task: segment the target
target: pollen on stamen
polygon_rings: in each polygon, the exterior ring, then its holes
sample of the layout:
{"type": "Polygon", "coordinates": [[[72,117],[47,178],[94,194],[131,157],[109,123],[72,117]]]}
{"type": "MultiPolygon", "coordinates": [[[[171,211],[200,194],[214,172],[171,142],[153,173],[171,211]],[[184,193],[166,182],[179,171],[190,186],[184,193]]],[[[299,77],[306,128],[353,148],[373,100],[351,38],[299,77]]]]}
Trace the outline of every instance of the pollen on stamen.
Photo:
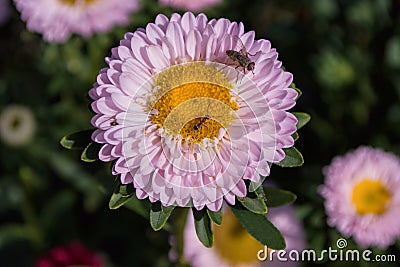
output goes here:
{"type": "Polygon", "coordinates": [[[227,128],[230,124],[234,117],[234,113],[239,107],[231,94],[232,85],[222,73],[218,72],[215,67],[204,64],[204,62],[196,62],[190,64],[177,66],[166,70],[159,75],[155,81],[158,89],[154,93],[154,100],[151,105],[151,109],[157,110],[159,113],[153,113],[151,119],[153,123],[166,130],[168,134],[175,136],[179,135],[184,139],[197,143],[201,143],[203,139],[207,138],[211,140],[218,136],[221,128],[227,128]]]}

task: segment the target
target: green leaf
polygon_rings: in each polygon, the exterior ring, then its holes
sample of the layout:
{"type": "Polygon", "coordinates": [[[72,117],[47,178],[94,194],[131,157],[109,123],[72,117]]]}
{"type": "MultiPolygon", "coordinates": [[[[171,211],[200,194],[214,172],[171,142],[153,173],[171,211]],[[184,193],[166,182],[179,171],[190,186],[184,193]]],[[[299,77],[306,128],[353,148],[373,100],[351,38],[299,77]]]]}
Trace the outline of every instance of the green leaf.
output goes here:
{"type": "Polygon", "coordinates": [[[207,208],[207,213],[209,217],[215,224],[220,225],[221,225],[222,221],[222,209],[218,210],[220,211],[215,212],[208,209],[207,208]]]}
{"type": "Polygon", "coordinates": [[[269,221],[265,215],[256,214],[244,208],[241,204],[238,203],[234,206],[230,206],[232,211],[241,224],[247,231],[251,235],[262,244],[267,246],[269,248],[277,250],[284,249],[286,246],[285,241],[282,235],[276,227],[269,221]]]}
{"type": "MultiPolygon", "coordinates": [[[[134,188],[132,183],[128,184],[122,184],[119,177],[116,178],[116,183],[114,189],[114,191],[109,201],[109,208],[112,209],[117,209],[122,206],[127,204],[133,197],[139,202],[140,202],[136,197],[134,193],[134,188]]],[[[139,204],[135,204],[138,206],[131,206],[128,207],[146,218],[148,218],[148,214],[150,207],[149,205],[145,212],[144,213],[142,209],[138,210],[139,204]]],[[[130,205],[134,204],[130,203],[130,205]]]]}
{"type": "Polygon", "coordinates": [[[91,142],[84,150],[81,155],[81,160],[85,162],[93,162],[98,160],[98,154],[102,146],[101,144],[93,142],[91,142]]]}
{"type": "Polygon", "coordinates": [[[113,193],[110,199],[109,204],[109,208],[112,209],[117,209],[127,203],[130,199],[130,197],[127,197],[123,196],[119,193],[113,193]]]}
{"type": "Polygon", "coordinates": [[[165,207],[162,205],[160,201],[158,201],[151,204],[150,217],[150,223],[152,228],[156,231],[157,231],[163,228],[172,212],[174,210],[175,206],[171,206],[165,207]]]}
{"type": "Polygon", "coordinates": [[[122,184],[119,177],[116,178],[116,183],[114,189],[114,191],[110,199],[109,204],[109,208],[112,209],[116,209],[127,203],[129,200],[134,194],[134,188],[132,183],[128,184],[122,184]]]}
{"type": "Polygon", "coordinates": [[[295,142],[296,141],[297,141],[299,137],[299,134],[296,132],[292,134],[292,136],[295,142]]]}
{"type": "Polygon", "coordinates": [[[213,235],[211,227],[211,223],[210,219],[207,215],[205,209],[199,211],[194,208],[192,208],[194,218],[194,222],[196,233],[198,237],[201,242],[205,247],[209,248],[213,246],[213,235]]]}
{"type": "MultiPolygon", "coordinates": [[[[130,196],[134,195],[134,188],[132,183],[127,184],[123,184],[119,183],[118,193],[121,194],[122,197],[132,197],[130,196]]],[[[118,178],[117,178],[118,180],[120,179],[118,178]]],[[[116,193],[115,191],[114,193],[116,193]]]]}
{"type": "Polygon", "coordinates": [[[289,87],[297,91],[298,95],[296,99],[296,101],[301,97],[302,93],[302,91],[298,88],[296,87],[295,83],[292,83],[289,87]]]}
{"type": "Polygon", "coordinates": [[[31,235],[28,230],[30,229],[27,226],[18,224],[11,224],[7,225],[5,224],[0,227],[0,249],[4,248],[7,245],[14,242],[14,243],[18,240],[24,240],[31,239],[31,235]]]}
{"type": "Polygon", "coordinates": [[[292,148],[283,148],[284,153],[285,151],[286,157],[280,162],[275,164],[282,167],[297,167],[303,165],[304,161],[302,154],[294,147],[290,147],[292,148]]]}
{"type": "Polygon", "coordinates": [[[242,205],[250,211],[257,214],[263,214],[267,213],[267,207],[263,199],[258,198],[253,198],[246,196],[247,197],[239,198],[240,197],[236,198],[242,203],[242,205]]]}
{"type": "Polygon", "coordinates": [[[89,130],[85,130],[73,133],[69,135],[64,136],[60,141],[60,143],[64,148],[74,150],[81,150],[85,149],[88,145],[88,144],[92,142],[91,137],[92,133],[95,130],[91,129],[89,130]]]}
{"type": "Polygon", "coordinates": [[[267,199],[267,206],[270,207],[277,207],[285,205],[292,203],[296,200],[297,196],[293,193],[292,192],[273,187],[264,187],[264,191],[267,199]]]}
{"type": "Polygon", "coordinates": [[[311,117],[309,114],[301,112],[293,112],[292,114],[297,118],[298,122],[296,126],[298,130],[308,123],[310,121],[311,117]]]}
{"type": "Polygon", "coordinates": [[[258,183],[250,182],[249,189],[250,192],[254,192],[258,198],[263,200],[266,201],[266,199],[262,184],[262,180],[263,181],[265,177],[261,177],[260,182],[258,183]]]}
{"type": "Polygon", "coordinates": [[[133,195],[129,197],[128,201],[124,204],[124,207],[129,209],[135,212],[143,217],[148,220],[149,220],[149,212],[151,208],[151,205],[149,201],[147,200],[139,200],[134,193],[133,195]]]}

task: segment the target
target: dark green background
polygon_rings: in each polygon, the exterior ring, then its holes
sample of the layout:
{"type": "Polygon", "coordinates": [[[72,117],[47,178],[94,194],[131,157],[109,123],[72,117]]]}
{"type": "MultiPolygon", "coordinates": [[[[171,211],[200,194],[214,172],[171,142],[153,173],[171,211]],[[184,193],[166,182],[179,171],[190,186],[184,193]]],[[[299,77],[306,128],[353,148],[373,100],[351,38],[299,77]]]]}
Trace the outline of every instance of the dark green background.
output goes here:
{"type": "MultiPolygon", "coordinates": [[[[91,115],[87,93],[93,83],[100,68],[105,67],[104,57],[110,55],[110,48],[116,46],[125,33],[152,22],[158,13],[171,14],[173,9],[158,6],[155,0],[146,0],[139,12],[132,15],[130,26],[114,28],[110,33],[95,35],[87,40],[75,35],[63,44],[51,44],[43,42],[39,34],[28,32],[14,9],[10,20],[0,27],[0,112],[9,104],[20,104],[31,108],[37,120],[38,128],[34,139],[28,146],[13,148],[0,141],[0,266],[33,266],[34,259],[50,248],[79,239],[89,247],[104,254],[112,266],[168,266],[168,235],[165,231],[153,232],[145,219],[127,209],[108,210],[108,201],[114,179],[110,174],[110,165],[79,162],[79,153],[65,150],[58,144],[62,135],[88,128],[91,115]]],[[[287,70],[294,74],[294,82],[304,93],[293,110],[311,113],[312,121],[299,132],[301,138],[295,143],[305,158],[304,167],[291,169],[274,166],[269,179],[298,195],[297,211],[305,226],[309,247],[317,250],[333,246],[340,235],[326,225],[322,199],[315,190],[323,181],[321,168],[329,164],[333,156],[342,154],[361,145],[370,145],[400,154],[400,0],[394,0],[308,0],[279,0],[233,1],[225,0],[223,4],[205,12],[209,18],[225,17],[233,21],[243,21],[246,30],[255,30],[257,38],[269,39],[279,53],[279,58],[287,70]]],[[[374,249],[375,253],[396,254],[399,260],[399,242],[385,251],[374,249]]],[[[356,266],[357,263],[336,263],[331,266],[356,266]]],[[[395,262],[381,266],[396,266],[395,262]]]]}

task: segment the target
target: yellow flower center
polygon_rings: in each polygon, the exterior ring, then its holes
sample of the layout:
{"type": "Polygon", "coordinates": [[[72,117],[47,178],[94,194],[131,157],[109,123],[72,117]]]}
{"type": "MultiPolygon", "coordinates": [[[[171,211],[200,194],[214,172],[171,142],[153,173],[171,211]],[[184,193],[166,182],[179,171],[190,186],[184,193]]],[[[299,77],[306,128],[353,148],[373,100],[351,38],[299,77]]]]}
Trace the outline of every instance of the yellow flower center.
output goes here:
{"type": "Polygon", "coordinates": [[[352,197],[352,201],[358,214],[362,215],[370,213],[378,215],[383,213],[386,209],[387,203],[391,200],[391,195],[387,189],[380,181],[371,179],[365,179],[360,182],[353,188],[352,197]]]}
{"type": "Polygon", "coordinates": [[[223,222],[221,226],[215,226],[213,230],[215,238],[214,237],[215,243],[214,242],[215,249],[219,256],[229,263],[229,265],[233,266],[241,264],[249,264],[258,262],[257,255],[258,251],[264,249],[263,245],[261,244],[249,234],[247,232],[241,225],[235,217],[232,212],[226,211],[223,215],[223,222]]]}
{"type": "Polygon", "coordinates": [[[156,114],[152,115],[151,119],[153,123],[166,130],[168,134],[175,136],[179,135],[184,139],[197,143],[201,143],[204,138],[212,139],[218,135],[221,128],[227,128],[234,117],[233,114],[238,108],[237,102],[233,100],[230,91],[233,87],[226,77],[213,66],[205,64],[204,62],[193,62],[188,64],[175,66],[160,73],[155,80],[155,85],[157,89],[153,94],[154,100],[150,105],[150,110],[156,110],[156,114]]]}
{"type": "MultiPolygon", "coordinates": [[[[65,4],[71,5],[75,5],[77,1],[78,0],[58,0],[61,2],[65,4]]],[[[88,5],[96,1],[97,0],[82,0],[84,1],[80,1],[82,2],[87,5],[88,5]]]]}

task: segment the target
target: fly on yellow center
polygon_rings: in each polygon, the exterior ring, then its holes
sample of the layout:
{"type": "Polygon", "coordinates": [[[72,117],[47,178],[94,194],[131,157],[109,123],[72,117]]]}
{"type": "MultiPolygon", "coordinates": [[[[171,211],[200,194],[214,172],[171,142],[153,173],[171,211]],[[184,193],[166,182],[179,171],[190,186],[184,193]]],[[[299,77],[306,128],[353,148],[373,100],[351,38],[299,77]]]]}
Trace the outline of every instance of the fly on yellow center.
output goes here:
{"type": "Polygon", "coordinates": [[[96,1],[97,0],[85,0],[81,1],[73,0],[58,0],[61,2],[69,5],[73,5],[72,6],[76,4],[76,2],[80,2],[85,4],[88,5],[96,1]]]}
{"type": "Polygon", "coordinates": [[[166,70],[159,74],[155,81],[157,90],[153,93],[154,102],[153,100],[150,106],[150,110],[157,110],[156,114],[152,116],[151,120],[161,128],[165,129],[167,133],[173,136],[179,135],[184,139],[197,143],[201,143],[205,138],[212,139],[218,136],[221,128],[227,128],[230,124],[234,117],[233,113],[238,109],[237,103],[232,99],[231,90],[233,86],[221,72],[218,72],[216,68],[203,62],[195,62],[187,64],[175,66],[166,70]]]}
{"type": "Polygon", "coordinates": [[[235,217],[232,212],[226,211],[223,215],[223,222],[221,226],[215,226],[213,230],[215,238],[215,242],[214,244],[217,254],[231,265],[234,266],[242,264],[250,264],[258,261],[257,256],[258,251],[264,249],[264,247],[246,231],[235,217]]]}
{"type": "Polygon", "coordinates": [[[373,214],[377,215],[381,214],[386,211],[386,207],[388,203],[391,199],[391,195],[385,186],[380,181],[371,179],[365,179],[360,182],[353,188],[352,197],[352,201],[355,207],[357,213],[361,215],[369,214],[373,214]]]}

